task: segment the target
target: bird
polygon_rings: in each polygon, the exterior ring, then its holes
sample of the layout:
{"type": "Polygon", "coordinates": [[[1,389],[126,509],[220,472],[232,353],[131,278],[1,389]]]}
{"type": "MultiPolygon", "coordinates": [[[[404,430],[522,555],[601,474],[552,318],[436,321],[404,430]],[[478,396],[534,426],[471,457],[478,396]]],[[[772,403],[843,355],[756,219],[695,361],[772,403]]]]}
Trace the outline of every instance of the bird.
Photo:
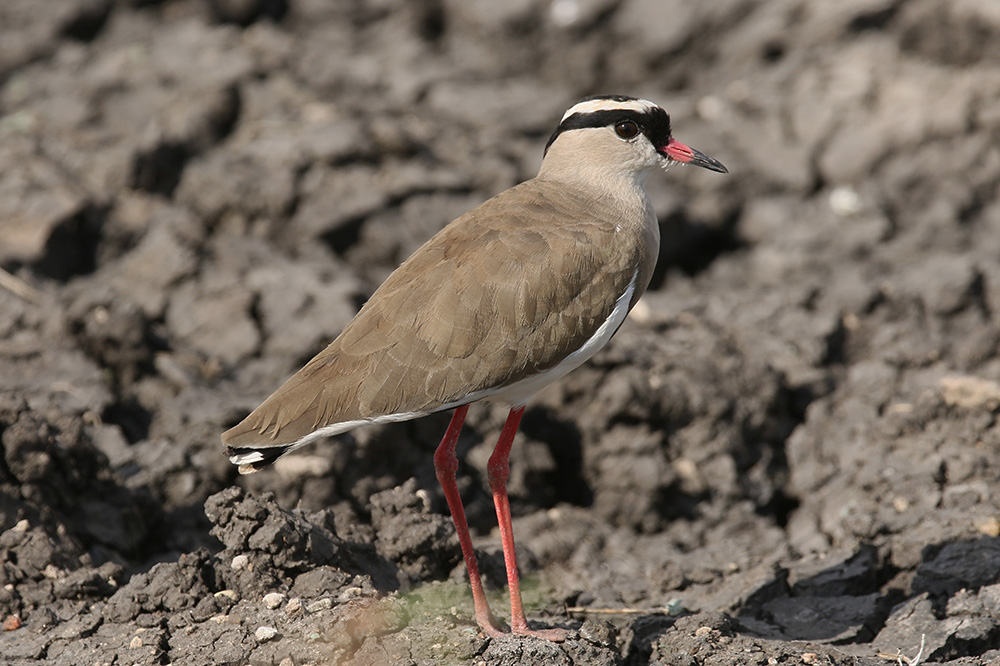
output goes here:
{"type": "Polygon", "coordinates": [[[510,409],[486,469],[495,506],[506,569],[511,611],[509,633],[561,642],[569,633],[561,628],[531,629],[522,606],[507,488],[510,450],[527,402],[541,389],[580,366],[609,342],[649,284],[660,247],[659,225],[645,184],[651,170],[682,163],[728,174],[724,164],[672,138],[670,116],[652,101],[623,95],[596,95],[583,98],[568,109],[549,138],[537,176],[500,193],[443,227],[398,267],[372,295],[339,335],[243,420],[221,436],[230,460],[246,475],[309,443],[368,424],[403,421],[454,409],[447,429],[433,456],[435,471],[455,525],[471,586],[475,620],[486,636],[496,637],[509,632],[488,606],[456,481],[456,446],[470,403],[497,401],[510,409]]]}

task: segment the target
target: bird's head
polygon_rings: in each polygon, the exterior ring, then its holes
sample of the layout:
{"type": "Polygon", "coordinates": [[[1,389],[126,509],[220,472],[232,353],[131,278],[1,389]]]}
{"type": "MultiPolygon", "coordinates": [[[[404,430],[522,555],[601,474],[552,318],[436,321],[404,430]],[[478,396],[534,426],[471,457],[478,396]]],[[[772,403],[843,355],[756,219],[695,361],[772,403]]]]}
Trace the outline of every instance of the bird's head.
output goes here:
{"type": "Polygon", "coordinates": [[[722,173],[729,173],[722,163],[678,141],[671,136],[670,117],[663,109],[649,101],[620,95],[604,95],[584,98],[566,111],[560,123],[546,145],[542,169],[556,172],[591,167],[605,173],[641,179],[651,169],[657,166],[666,167],[674,163],[689,164],[722,173]]]}

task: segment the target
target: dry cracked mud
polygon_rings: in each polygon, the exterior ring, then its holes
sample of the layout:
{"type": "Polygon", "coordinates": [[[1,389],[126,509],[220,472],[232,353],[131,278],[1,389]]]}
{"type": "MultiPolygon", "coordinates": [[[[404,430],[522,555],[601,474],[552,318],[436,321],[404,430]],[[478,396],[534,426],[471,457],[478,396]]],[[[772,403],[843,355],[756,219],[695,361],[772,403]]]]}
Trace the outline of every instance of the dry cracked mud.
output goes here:
{"type": "MultiPolygon", "coordinates": [[[[889,664],[919,655],[921,662],[976,666],[1000,663],[1000,26],[995,0],[770,0],[520,0],[509,3],[455,0],[4,0],[0,13],[0,663],[22,665],[586,664],[590,665],[889,664]],[[649,178],[664,241],[652,287],[606,350],[529,405],[512,457],[511,495],[531,620],[572,630],[567,643],[485,638],[477,631],[456,538],[430,460],[448,416],[362,430],[301,450],[265,473],[238,479],[218,437],[331,339],[390,271],[445,222],[537,170],[545,140],[564,109],[582,95],[611,92],[647,96],[672,112],[676,136],[728,165],[727,178],[679,168],[649,178]]],[[[474,406],[459,444],[460,483],[495,610],[504,609],[504,574],[484,466],[505,414],[498,407],[474,406]]]]}

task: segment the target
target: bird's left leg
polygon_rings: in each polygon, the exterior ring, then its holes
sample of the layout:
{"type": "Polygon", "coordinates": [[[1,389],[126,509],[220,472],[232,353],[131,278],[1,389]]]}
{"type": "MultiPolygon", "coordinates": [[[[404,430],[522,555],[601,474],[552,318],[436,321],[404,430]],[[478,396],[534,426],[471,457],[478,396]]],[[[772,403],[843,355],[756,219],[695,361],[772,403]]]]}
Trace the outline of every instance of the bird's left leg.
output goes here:
{"type": "Polygon", "coordinates": [[[555,641],[564,641],[568,633],[560,629],[534,630],[529,628],[524,614],[520,589],[508,496],[506,487],[509,476],[509,457],[512,443],[524,411],[524,405],[511,409],[494,450],[489,460],[487,470],[497,514],[507,575],[511,605],[511,630],[513,634],[528,635],[555,641]]]}

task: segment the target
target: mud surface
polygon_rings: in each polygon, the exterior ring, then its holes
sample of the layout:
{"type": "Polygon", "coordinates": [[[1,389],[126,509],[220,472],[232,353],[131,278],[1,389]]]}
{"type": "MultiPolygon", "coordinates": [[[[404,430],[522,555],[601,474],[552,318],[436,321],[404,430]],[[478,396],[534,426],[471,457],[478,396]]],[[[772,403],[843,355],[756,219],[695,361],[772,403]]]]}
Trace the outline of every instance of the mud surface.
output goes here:
{"type": "MultiPolygon", "coordinates": [[[[922,662],[981,665],[1000,662],[1000,16],[995,1],[632,0],[332,2],[320,0],[5,0],[0,6],[0,620],[0,662],[7,664],[597,664],[885,664],[921,653],[922,662]],[[489,196],[535,174],[546,137],[568,104],[594,92],[622,92],[659,101],[672,113],[676,136],[729,166],[728,178],[689,168],[649,177],[664,237],[653,287],[605,351],[530,405],[512,457],[511,493],[530,620],[574,630],[567,643],[485,638],[477,632],[457,543],[430,459],[448,416],[358,431],[302,450],[263,474],[237,479],[218,438],[331,338],[395,265],[445,223],[489,196]]],[[[498,407],[474,406],[459,444],[460,482],[495,609],[505,616],[504,575],[484,467],[505,415],[498,407]]]]}

